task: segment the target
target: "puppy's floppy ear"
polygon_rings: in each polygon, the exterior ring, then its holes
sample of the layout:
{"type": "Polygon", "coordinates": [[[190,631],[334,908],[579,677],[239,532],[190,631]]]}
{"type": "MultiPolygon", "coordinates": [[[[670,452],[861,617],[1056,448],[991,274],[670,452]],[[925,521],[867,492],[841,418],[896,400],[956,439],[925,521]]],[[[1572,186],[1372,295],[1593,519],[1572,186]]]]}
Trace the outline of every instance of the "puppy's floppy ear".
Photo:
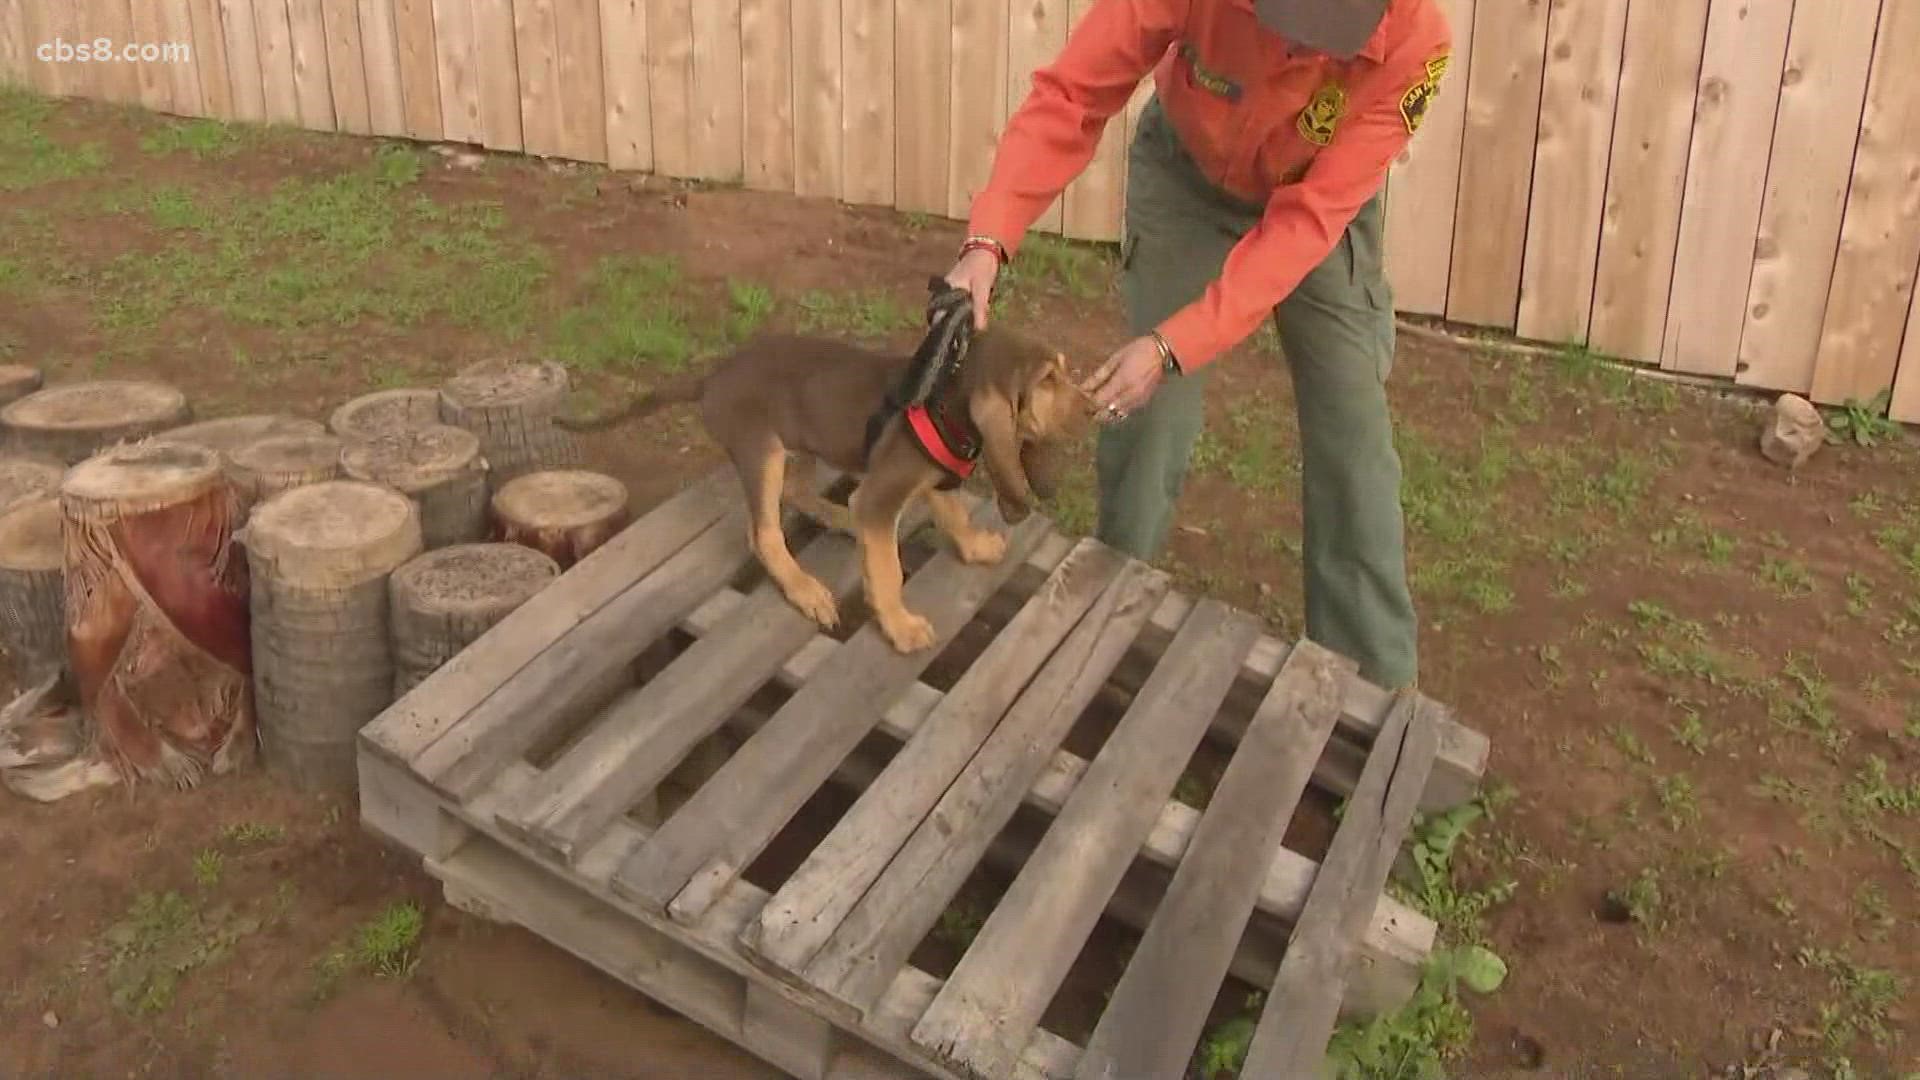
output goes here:
{"type": "Polygon", "coordinates": [[[982,437],[984,461],[994,486],[1002,516],[1011,524],[1026,518],[1035,500],[1035,491],[1023,465],[1019,422],[1032,389],[1058,365],[1064,370],[1064,358],[1025,340],[990,330],[975,337],[969,357],[970,367],[969,412],[982,437]]]}

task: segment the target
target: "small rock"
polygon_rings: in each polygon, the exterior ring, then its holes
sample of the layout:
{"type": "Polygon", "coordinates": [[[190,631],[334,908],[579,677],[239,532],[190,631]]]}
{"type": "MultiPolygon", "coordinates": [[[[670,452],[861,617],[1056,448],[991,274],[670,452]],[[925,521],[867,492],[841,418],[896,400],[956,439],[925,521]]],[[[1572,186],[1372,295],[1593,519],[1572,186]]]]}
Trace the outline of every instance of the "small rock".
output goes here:
{"type": "Polygon", "coordinates": [[[480,169],[487,161],[486,155],[470,151],[453,154],[449,159],[449,167],[471,170],[480,169]]]}
{"type": "Polygon", "coordinates": [[[1760,435],[1759,450],[1769,461],[1789,469],[1796,469],[1803,464],[1825,443],[1826,427],[1816,407],[1805,398],[1794,394],[1783,394],[1778,399],[1760,435]]]}
{"type": "Polygon", "coordinates": [[[57,1029],[60,1022],[57,1014],[53,1011],[49,1010],[42,1016],[42,1021],[45,1026],[50,1029],[57,1029]]]}

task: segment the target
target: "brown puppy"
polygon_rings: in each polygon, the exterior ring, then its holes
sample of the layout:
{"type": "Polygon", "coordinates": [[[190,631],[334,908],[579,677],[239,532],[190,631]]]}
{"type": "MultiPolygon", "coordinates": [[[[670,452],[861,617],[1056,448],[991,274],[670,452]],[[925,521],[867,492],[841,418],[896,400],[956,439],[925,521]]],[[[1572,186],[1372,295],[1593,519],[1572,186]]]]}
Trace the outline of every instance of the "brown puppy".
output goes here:
{"type": "MultiPolygon", "coordinates": [[[[934,628],[903,604],[897,524],[913,498],[926,498],[932,519],[967,563],[994,563],[1005,554],[1005,536],[972,525],[963,502],[939,485],[951,476],[917,447],[899,416],[888,419],[868,458],[865,449],[866,425],[912,361],[909,354],[883,353],[823,338],[784,335],[759,337],[721,360],[708,372],[637,400],[611,417],[567,424],[576,430],[605,427],[674,403],[698,401],[705,428],[738,470],[748,501],[751,549],[790,602],[825,629],[837,625],[837,605],[831,589],[800,567],[788,548],[779,517],[782,500],[831,527],[854,533],[861,550],[865,596],[890,644],[903,653],[932,646],[934,628]],[[803,478],[818,460],[860,479],[844,509],[807,490],[787,491],[787,456],[792,455],[803,478]]],[[[1089,418],[1085,397],[1070,376],[1064,355],[1005,329],[993,328],[975,335],[955,387],[980,437],[980,456],[1005,521],[1018,523],[1048,491],[1051,472],[1042,462],[1080,434],[1089,418]]]]}

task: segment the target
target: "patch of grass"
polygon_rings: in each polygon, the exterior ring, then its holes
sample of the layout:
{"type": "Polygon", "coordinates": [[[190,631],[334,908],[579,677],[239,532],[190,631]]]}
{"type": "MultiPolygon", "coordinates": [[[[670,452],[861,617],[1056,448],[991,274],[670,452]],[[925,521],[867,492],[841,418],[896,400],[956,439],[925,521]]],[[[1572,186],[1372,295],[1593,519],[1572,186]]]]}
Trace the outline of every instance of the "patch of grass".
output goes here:
{"type": "Polygon", "coordinates": [[[1459,990],[1464,987],[1482,995],[1496,992],[1508,977],[1506,962],[1480,945],[1436,950],[1423,966],[1421,980],[1409,1002],[1398,1010],[1364,1024],[1347,1024],[1337,1029],[1329,1043],[1326,1074],[1338,1080],[1410,1080],[1441,1076],[1444,1063],[1467,1049],[1473,1034],[1472,1016],[1461,1003],[1459,990]]]}
{"type": "Polygon", "coordinates": [[[1609,891],[1608,899],[1634,922],[1653,932],[1659,932],[1667,926],[1670,918],[1660,883],[1660,873],[1655,867],[1645,867],[1624,886],[1609,891]]]}
{"type": "Polygon", "coordinates": [[[977,935],[990,911],[989,906],[968,895],[962,894],[942,911],[932,932],[935,937],[960,950],[966,950],[977,935]]]}
{"type": "Polygon", "coordinates": [[[218,885],[222,877],[224,866],[224,857],[218,850],[206,849],[196,855],[193,865],[193,873],[196,881],[203,889],[211,889],[218,885]]]}
{"type": "Polygon", "coordinates": [[[693,316],[681,292],[682,275],[677,260],[669,257],[639,256],[606,256],[601,259],[586,281],[586,299],[561,314],[550,336],[557,359],[585,370],[629,370],[643,366],[673,373],[687,369],[703,346],[693,323],[693,316]]]}
{"type": "Polygon", "coordinates": [[[1699,708],[1687,703],[1678,703],[1682,713],[1681,720],[1668,728],[1670,734],[1676,743],[1698,756],[1704,756],[1707,751],[1721,736],[1707,732],[1699,708]]]}
{"type": "Polygon", "coordinates": [[[1444,452],[1416,434],[1405,430],[1396,437],[1403,466],[1402,499],[1409,531],[1425,549],[1413,562],[1413,587],[1437,600],[1459,602],[1487,615],[1505,612],[1513,606],[1514,594],[1509,577],[1514,540],[1501,517],[1502,496],[1515,463],[1509,444],[1499,434],[1490,434],[1480,443],[1478,457],[1465,458],[1444,452]]]}
{"type": "Polygon", "coordinates": [[[880,290],[870,290],[840,293],[821,290],[809,290],[796,301],[800,311],[798,326],[802,333],[844,333],[863,338],[878,338],[918,326],[917,320],[890,295],[880,290]]]}
{"type": "Polygon", "coordinates": [[[1763,560],[1759,573],[1759,578],[1784,598],[1795,598],[1810,595],[1815,591],[1815,583],[1810,573],[1804,565],[1795,560],[1767,556],[1763,560]]]}
{"type": "Polygon", "coordinates": [[[1700,810],[1691,780],[1685,774],[1677,774],[1657,779],[1657,797],[1670,831],[1679,832],[1700,819],[1700,810]]]}
{"type": "Polygon", "coordinates": [[[1197,469],[1225,476],[1244,491],[1283,495],[1299,475],[1301,464],[1293,449],[1293,438],[1283,410],[1270,400],[1259,397],[1230,405],[1224,432],[1211,427],[1203,431],[1193,451],[1193,464],[1197,469]]]}
{"type": "Polygon", "coordinates": [[[1711,565],[1724,566],[1730,563],[1738,547],[1738,539],[1732,535],[1707,525],[1698,513],[1691,509],[1681,509],[1671,523],[1654,531],[1650,537],[1654,544],[1668,551],[1694,554],[1704,559],[1711,565]]]}
{"type": "Polygon", "coordinates": [[[1856,398],[1848,398],[1839,409],[1829,411],[1827,418],[1827,439],[1829,443],[1850,442],[1858,446],[1871,447],[1898,437],[1901,426],[1888,417],[1892,391],[1888,388],[1882,390],[1871,399],[1863,402],[1856,398]]]}
{"type": "Polygon", "coordinates": [[[1920,815],[1920,777],[1904,783],[1890,779],[1888,762],[1877,754],[1872,754],[1848,784],[1846,794],[1850,810],[1859,818],[1884,814],[1899,815],[1920,815]]]}
{"type": "Polygon", "coordinates": [[[246,822],[227,827],[222,833],[222,841],[237,846],[252,846],[273,844],[282,841],[285,836],[285,829],[278,824],[246,822]]]}
{"type": "Polygon", "coordinates": [[[738,343],[752,337],[771,315],[776,306],[774,294],[766,286],[752,282],[732,280],[728,282],[729,305],[727,335],[730,341],[738,343]]]}
{"type": "Polygon", "coordinates": [[[1836,751],[1848,741],[1850,735],[1840,724],[1836,708],[1833,702],[1831,685],[1817,661],[1800,654],[1789,654],[1784,665],[1783,676],[1798,692],[1778,692],[1768,701],[1769,713],[1774,722],[1788,729],[1811,735],[1830,751],[1836,751]]]}
{"type": "Polygon", "coordinates": [[[139,893],[124,916],[107,929],[104,936],[107,953],[104,972],[113,1006],[135,1016],[164,1011],[170,1006],[183,979],[195,971],[226,959],[237,942],[262,928],[259,917],[239,914],[225,906],[208,909],[175,891],[139,893]]]}
{"type": "Polygon", "coordinates": [[[316,980],[314,995],[318,999],[330,995],[341,979],[357,970],[382,978],[404,978],[411,975],[419,961],[417,946],[424,919],[423,911],[410,901],[392,903],[355,928],[344,945],[330,951],[315,964],[316,980]]]}
{"type": "Polygon", "coordinates": [[[1059,290],[1077,299],[1092,300],[1105,294],[1111,274],[1112,258],[1105,250],[1044,234],[1032,234],[1022,242],[1019,256],[1002,272],[996,293],[1011,283],[1019,287],[1037,286],[1059,290]]]}
{"type": "Polygon", "coordinates": [[[208,119],[195,119],[165,123],[143,136],[140,144],[143,152],[157,156],[187,154],[198,159],[222,159],[230,157],[247,143],[245,128],[208,119]]]}
{"type": "Polygon", "coordinates": [[[45,123],[55,105],[51,99],[18,88],[0,88],[0,191],[20,191],[63,180],[90,175],[102,171],[108,160],[108,153],[102,145],[92,142],[70,147],[57,142],[45,131],[45,123]]]}
{"type": "Polygon", "coordinates": [[[1823,948],[1803,947],[1795,956],[1802,965],[1827,976],[1832,999],[1818,1007],[1817,1028],[1821,1040],[1830,1051],[1839,1052],[1863,1035],[1879,1046],[1887,1045],[1893,1036],[1886,1026],[1904,995],[1905,980],[1893,971],[1861,966],[1842,953],[1823,948]]]}
{"type": "Polygon", "coordinates": [[[1502,794],[1483,794],[1479,798],[1437,814],[1416,814],[1408,850],[1408,865],[1412,880],[1397,880],[1389,886],[1405,902],[1430,916],[1450,940],[1486,945],[1481,921],[1486,911],[1512,897],[1518,885],[1513,879],[1501,879],[1483,889],[1462,889],[1453,882],[1453,861],[1456,849],[1474,823],[1491,815],[1502,794]]]}

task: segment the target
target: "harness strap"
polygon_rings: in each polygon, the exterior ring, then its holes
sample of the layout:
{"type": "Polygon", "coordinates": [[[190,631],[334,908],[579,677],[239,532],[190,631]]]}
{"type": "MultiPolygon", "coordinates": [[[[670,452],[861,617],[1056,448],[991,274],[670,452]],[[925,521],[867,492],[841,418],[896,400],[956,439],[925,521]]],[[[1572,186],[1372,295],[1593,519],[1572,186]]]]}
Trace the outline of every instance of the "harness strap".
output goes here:
{"type": "Polygon", "coordinates": [[[940,486],[951,490],[970,475],[980,454],[979,441],[969,417],[949,415],[947,395],[971,342],[972,320],[971,294],[936,277],[930,280],[929,329],[904,373],[866,423],[864,454],[869,459],[888,420],[903,414],[910,435],[922,451],[951,475],[940,486]]]}

